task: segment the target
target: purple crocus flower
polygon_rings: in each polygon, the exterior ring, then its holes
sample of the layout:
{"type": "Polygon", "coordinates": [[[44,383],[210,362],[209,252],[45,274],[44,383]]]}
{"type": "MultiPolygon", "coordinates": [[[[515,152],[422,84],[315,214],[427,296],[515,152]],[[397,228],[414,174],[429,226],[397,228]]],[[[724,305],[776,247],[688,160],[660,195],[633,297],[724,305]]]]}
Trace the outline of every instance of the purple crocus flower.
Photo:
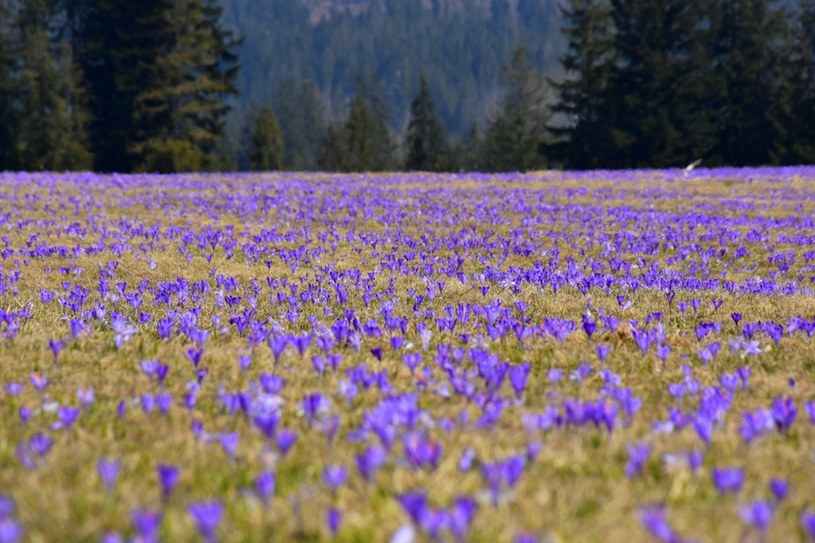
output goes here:
{"type": "Polygon", "coordinates": [[[744,482],[744,473],[742,468],[723,468],[721,469],[714,469],[712,472],[712,479],[717,490],[722,494],[732,493],[737,494],[741,489],[744,482]]]}
{"type": "Polygon", "coordinates": [[[34,373],[30,375],[30,381],[36,390],[40,393],[51,383],[47,376],[39,373],[34,373]]]}
{"type": "Polygon", "coordinates": [[[52,430],[69,429],[74,424],[80,413],[80,408],[69,406],[63,406],[58,409],[57,415],[58,419],[52,426],[52,430]]]}
{"type": "Polygon", "coordinates": [[[60,353],[66,346],[64,341],[60,339],[49,339],[48,344],[53,356],[54,362],[55,364],[57,361],[57,359],[60,353]]]}
{"type": "Polygon", "coordinates": [[[245,372],[250,368],[252,361],[252,354],[247,354],[245,355],[238,355],[238,361],[239,365],[242,371],[245,372]]]}
{"type": "Polygon", "coordinates": [[[398,501],[407,514],[409,515],[415,524],[420,524],[421,519],[425,510],[428,506],[428,501],[425,493],[413,491],[415,492],[408,492],[397,496],[398,501]]]}
{"type": "Polygon", "coordinates": [[[279,362],[279,358],[287,346],[289,342],[288,337],[284,336],[277,336],[275,337],[270,337],[268,341],[271,349],[273,353],[275,361],[275,366],[279,362]]]}
{"type": "Polygon", "coordinates": [[[641,443],[639,444],[629,445],[628,450],[629,457],[625,472],[627,477],[631,477],[640,474],[651,453],[652,447],[649,443],[641,443]]]}
{"type": "Polygon", "coordinates": [[[304,395],[302,402],[302,409],[307,418],[310,422],[315,420],[319,414],[326,410],[326,402],[322,394],[318,393],[304,395]]]}
{"type": "Polygon", "coordinates": [[[801,512],[800,523],[802,528],[807,537],[812,541],[815,541],[815,510],[808,509],[801,512]]]}
{"type": "Polygon", "coordinates": [[[797,415],[797,409],[793,400],[790,396],[785,398],[776,398],[773,402],[771,410],[772,417],[779,431],[786,432],[790,429],[797,415]]]}
{"type": "Polygon", "coordinates": [[[525,362],[519,365],[513,365],[509,370],[509,380],[517,398],[521,398],[526,387],[527,379],[530,372],[530,362],[525,362]]]}
{"type": "Polygon", "coordinates": [[[276,482],[276,475],[272,472],[263,472],[255,477],[254,481],[256,494],[264,504],[268,504],[275,492],[276,482]]]}
{"type": "Polygon", "coordinates": [[[689,468],[694,472],[698,471],[701,467],[704,459],[704,454],[700,451],[691,451],[687,456],[687,460],[689,468]]]}
{"type": "Polygon", "coordinates": [[[733,312],[732,314],[731,312],[731,317],[734,323],[734,324],[738,325],[739,323],[742,319],[742,313],[737,312],[733,312]]]}
{"type": "Polygon", "coordinates": [[[582,314],[582,327],[588,338],[591,338],[597,327],[597,322],[591,318],[591,316],[587,313],[582,314]]]}
{"type": "Polygon", "coordinates": [[[411,467],[416,468],[425,468],[435,469],[439,464],[441,457],[441,447],[439,443],[432,440],[420,432],[411,432],[404,436],[403,442],[405,453],[405,457],[411,467]]]}
{"type": "Polygon", "coordinates": [[[476,454],[474,450],[468,447],[467,447],[462,450],[462,452],[458,462],[458,467],[460,471],[465,472],[469,471],[472,467],[474,459],[475,461],[476,454]]]}
{"type": "Polygon", "coordinates": [[[293,446],[297,440],[297,434],[292,431],[283,430],[277,433],[276,438],[276,442],[279,449],[282,455],[286,455],[293,446]]]}
{"type": "Polygon", "coordinates": [[[118,477],[121,465],[118,460],[102,459],[97,463],[97,471],[105,487],[110,491],[114,488],[118,477]]]}
{"type": "Polygon", "coordinates": [[[114,342],[117,348],[121,348],[122,344],[130,340],[133,335],[139,330],[128,323],[124,316],[120,314],[117,314],[113,316],[111,323],[111,327],[114,333],[114,342]]]}
{"type": "Polygon", "coordinates": [[[342,513],[336,507],[332,507],[327,510],[326,517],[327,524],[332,537],[336,537],[340,527],[342,520],[342,513]]]}
{"type": "Polygon", "coordinates": [[[768,529],[773,517],[773,508],[770,503],[763,500],[759,500],[739,509],[739,515],[743,522],[763,533],[768,529]]]}
{"type": "Polygon", "coordinates": [[[14,500],[10,497],[4,494],[0,493],[0,518],[7,518],[13,516],[16,509],[14,500]]]}
{"type": "Polygon", "coordinates": [[[218,439],[222,449],[229,457],[234,459],[236,454],[239,441],[239,433],[232,433],[222,434],[218,439]]]}
{"type": "Polygon", "coordinates": [[[223,515],[224,507],[220,501],[210,501],[208,502],[201,502],[193,503],[188,506],[188,512],[193,519],[202,538],[209,543],[217,542],[216,531],[223,515]]]}
{"type": "Polygon", "coordinates": [[[476,501],[468,496],[460,496],[455,499],[449,513],[449,527],[456,541],[465,541],[470,528],[478,510],[478,505],[476,501]]]}
{"type": "Polygon", "coordinates": [[[178,482],[180,473],[178,468],[172,465],[160,464],[157,467],[157,473],[161,490],[162,497],[164,500],[168,499],[178,482]]]}
{"type": "Polygon", "coordinates": [[[54,442],[52,438],[41,432],[37,432],[28,442],[30,449],[41,458],[46,456],[50,450],[54,442]]]}
{"type": "Polygon", "coordinates": [[[326,467],[323,472],[323,479],[325,484],[332,492],[336,492],[346,481],[347,472],[345,467],[341,465],[332,465],[326,467]]]}
{"type": "Polygon", "coordinates": [[[138,509],[131,512],[131,521],[138,537],[134,540],[140,543],[158,543],[158,532],[162,519],[161,514],[156,511],[145,509],[138,509]]]}
{"type": "Polygon", "coordinates": [[[17,522],[9,518],[0,518],[0,543],[16,543],[22,539],[24,531],[21,525],[17,522]]]}
{"type": "Polygon", "coordinates": [[[21,393],[24,388],[24,384],[16,382],[10,382],[3,385],[3,389],[6,393],[12,397],[16,397],[21,393]]]}
{"type": "Polygon", "coordinates": [[[22,538],[23,532],[22,526],[12,519],[16,508],[13,500],[9,497],[0,493],[0,543],[16,543],[22,538]]]}
{"type": "Polygon", "coordinates": [[[641,523],[652,536],[659,541],[664,542],[671,542],[675,541],[675,533],[668,523],[665,508],[662,506],[645,507],[639,511],[639,519],[641,523]]]}
{"type": "Polygon", "coordinates": [[[664,363],[666,363],[669,357],[671,352],[671,348],[666,344],[659,344],[656,349],[656,355],[658,359],[664,363]]]}
{"type": "Polygon", "coordinates": [[[371,482],[381,467],[385,462],[387,458],[387,453],[384,448],[376,445],[367,448],[362,452],[355,456],[357,467],[361,475],[367,482],[371,482]]]}
{"type": "Polygon", "coordinates": [[[403,363],[407,366],[412,375],[418,366],[421,362],[421,354],[417,352],[410,352],[404,354],[402,358],[403,363]]]}
{"type": "Polygon", "coordinates": [[[95,403],[96,399],[94,389],[90,387],[86,389],[80,388],[76,389],[76,395],[77,399],[83,407],[88,407],[95,403]]]}
{"type": "Polygon", "coordinates": [[[779,502],[783,501],[786,497],[789,490],[789,486],[787,480],[776,478],[770,480],[769,486],[772,494],[776,501],[779,502]]]}

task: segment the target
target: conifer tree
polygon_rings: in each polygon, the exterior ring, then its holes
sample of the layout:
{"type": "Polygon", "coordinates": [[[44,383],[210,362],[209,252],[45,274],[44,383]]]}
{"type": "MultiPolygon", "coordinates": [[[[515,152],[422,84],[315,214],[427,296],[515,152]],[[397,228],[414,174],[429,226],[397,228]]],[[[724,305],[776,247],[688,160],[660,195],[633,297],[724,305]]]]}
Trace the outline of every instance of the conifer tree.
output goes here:
{"type": "Polygon", "coordinates": [[[476,123],[471,123],[466,136],[461,143],[460,148],[457,154],[459,166],[463,171],[478,171],[482,169],[482,163],[481,152],[483,144],[480,132],[476,123]]]}
{"type": "Polygon", "coordinates": [[[17,53],[19,64],[19,75],[16,89],[19,102],[19,129],[16,142],[19,165],[26,170],[48,170],[89,169],[92,162],[92,156],[88,149],[85,128],[88,120],[83,91],[79,81],[78,71],[68,44],[63,42],[55,52],[50,37],[49,28],[51,15],[44,1],[32,0],[21,11],[19,21],[19,41],[17,53]]]}
{"type": "Polygon", "coordinates": [[[502,67],[501,74],[504,91],[498,112],[491,118],[485,130],[482,148],[483,167],[492,171],[524,171],[547,166],[547,157],[545,156],[546,138],[545,126],[549,120],[549,111],[546,102],[548,90],[543,79],[528,61],[523,47],[517,47],[513,53],[510,64],[502,67]]]}
{"type": "Polygon", "coordinates": [[[611,137],[619,161],[611,166],[646,167],[659,167],[683,165],[695,159],[688,149],[689,140],[693,135],[686,125],[691,122],[690,113],[677,106],[688,97],[680,98],[686,90],[686,78],[696,70],[705,68],[692,65],[691,45],[695,33],[702,20],[693,3],[683,0],[655,0],[647,3],[634,0],[612,0],[615,34],[614,49],[618,57],[610,88],[613,127],[611,137]]]}
{"type": "Polygon", "coordinates": [[[815,164],[815,0],[799,0],[790,14],[789,30],[780,55],[780,73],[779,98],[772,105],[771,118],[776,136],[771,153],[772,161],[784,164],[815,164]]]}
{"type": "Polygon", "coordinates": [[[238,67],[234,49],[240,41],[220,25],[220,8],[209,0],[172,0],[171,9],[156,25],[166,24],[166,33],[173,38],[160,56],[155,59],[151,76],[144,87],[136,94],[134,115],[141,127],[148,126],[149,130],[143,130],[140,138],[131,145],[131,151],[140,158],[140,169],[160,171],[186,171],[200,169],[206,165],[207,155],[212,151],[223,131],[226,115],[230,108],[226,101],[226,97],[238,93],[234,83],[238,67]]]}
{"type": "Polygon", "coordinates": [[[420,78],[420,91],[411,103],[410,118],[405,138],[406,158],[404,167],[408,170],[443,171],[450,169],[450,152],[443,124],[440,118],[436,115],[434,106],[424,74],[420,78]]]}
{"type": "Polygon", "coordinates": [[[283,153],[283,140],[280,126],[270,106],[263,106],[259,111],[252,135],[252,152],[250,158],[250,168],[255,171],[268,171],[281,169],[283,153]]]}
{"type": "Polygon", "coordinates": [[[384,119],[376,117],[370,105],[362,94],[362,90],[359,86],[351,105],[349,113],[342,125],[329,127],[320,163],[321,167],[328,170],[350,172],[375,171],[383,171],[392,167],[394,146],[384,119]]]}
{"type": "Polygon", "coordinates": [[[218,157],[210,156],[223,132],[231,96],[236,94],[235,78],[239,67],[235,50],[240,41],[220,24],[221,8],[215,0],[146,0],[139,2],[120,0],[61,0],[62,9],[75,45],[90,96],[90,106],[94,120],[91,127],[91,139],[98,158],[96,168],[106,171],[130,171],[134,169],[169,171],[208,168],[218,157]]]}
{"type": "Polygon", "coordinates": [[[714,70],[720,75],[720,84],[715,93],[720,102],[717,111],[717,134],[719,153],[724,164],[732,165],[758,165],[770,163],[773,144],[780,136],[772,120],[774,104],[780,99],[780,85],[783,77],[779,72],[781,65],[779,52],[786,29],[786,18],[774,0],[721,0],[711,15],[711,30],[714,34],[713,55],[714,70]]]}
{"type": "Polygon", "coordinates": [[[324,109],[320,95],[313,81],[296,82],[291,77],[281,83],[275,93],[274,110],[283,134],[283,163],[285,168],[293,170],[317,170],[321,152],[326,138],[326,122],[324,109]]]}
{"type": "Polygon", "coordinates": [[[609,164],[613,153],[610,142],[609,84],[615,61],[613,44],[614,32],[611,8],[608,0],[572,0],[560,7],[563,23],[561,31],[566,41],[566,50],[559,60],[566,76],[561,80],[553,83],[557,94],[557,101],[552,109],[557,116],[549,130],[559,141],[553,147],[566,166],[573,168],[594,168],[609,164]]]}
{"type": "MultiPolygon", "coordinates": [[[[9,37],[10,28],[0,24],[0,119],[4,119],[0,124],[0,171],[17,169],[16,148],[17,116],[13,106],[14,96],[14,83],[12,75],[13,60],[9,37]]],[[[5,2],[0,2],[0,20],[11,21],[12,17],[11,11],[5,2]]]]}

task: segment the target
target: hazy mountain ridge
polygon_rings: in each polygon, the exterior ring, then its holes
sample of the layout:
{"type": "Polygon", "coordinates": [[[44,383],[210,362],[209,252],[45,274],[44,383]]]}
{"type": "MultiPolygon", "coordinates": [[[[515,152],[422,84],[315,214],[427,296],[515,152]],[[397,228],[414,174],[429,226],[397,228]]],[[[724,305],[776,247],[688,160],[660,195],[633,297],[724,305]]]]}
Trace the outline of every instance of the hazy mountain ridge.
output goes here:
{"type": "MultiPolygon", "coordinates": [[[[381,0],[299,0],[309,10],[309,23],[316,24],[331,20],[334,16],[346,14],[353,16],[359,16],[366,13],[372,9],[378,9],[387,13],[389,8],[389,2],[381,0]]],[[[477,11],[488,13],[493,4],[493,0],[407,0],[415,2],[424,10],[438,16],[461,13],[466,10],[477,11]]],[[[519,0],[498,0],[498,3],[506,3],[509,8],[509,13],[516,19],[519,0]]]]}
{"type": "Polygon", "coordinates": [[[562,42],[559,32],[559,15],[555,0],[272,0],[260,4],[249,0],[222,0],[227,24],[235,27],[246,39],[240,52],[243,65],[239,83],[241,90],[240,109],[246,110],[250,103],[272,102],[276,88],[286,79],[314,81],[325,99],[327,110],[335,117],[344,114],[359,73],[374,73],[382,80],[390,105],[390,125],[397,130],[404,120],[409,103],[417,89],[419,72],[426,74],[434,100],[447,128],[462,135],[471,123],[484,121],[495,100],[500,65],[507,61],[514,46],[522,42],[539,70],[555,70],[562,42]]]}

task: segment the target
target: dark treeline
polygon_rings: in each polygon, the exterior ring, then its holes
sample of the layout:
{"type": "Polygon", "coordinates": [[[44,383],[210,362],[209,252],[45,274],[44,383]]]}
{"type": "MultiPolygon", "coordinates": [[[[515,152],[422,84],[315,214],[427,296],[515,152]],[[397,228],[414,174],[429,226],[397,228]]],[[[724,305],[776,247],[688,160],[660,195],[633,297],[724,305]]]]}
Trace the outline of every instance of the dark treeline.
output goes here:
{"type": "Polygon", "coordinates": [[[214,0],[28,0],[24,1],[0,0],[0,116],[3,120],[0,132],[0,169],[51,170],[97,169],[103,171],[175,171],[219,168],[228,165],[218,152],[229,108],[228,98],[236,93],[235,80],[238,68],[236,36],[221,26],[221,6],[214,0]]]}
{"type": "Polygon", "coordinates": [[[700,158],[708,165],[746,165],[815,163],[815,3],[811,0],[782,4],[765,0],[573,0],[565,6],[563,31],[569,46],[562,60],[568,79],[556,84],[557,100],[553,108],[558,115],[558,124],[550,131],[555,140],[551,156],[571,168],[676,166],[700,158]]]}
{"type": "Polygon", "coordinates": [[[439,171],[505,171],[564,168],[676,167],[701,158],[707,166],[815,163],[815,0],[781,4],[767,0],[571,0],[563,3],[561,18],[565,47],[560,60],[564,75],[554,80],[541,74],[539,61],[519,45],[500,67],[495,102],[462,138],[449,130],[436,106],[439,97],[422,70],[414,75],[419,87],[405,112],[395,111],[379,77],[358,70],[353,96],[340,108],[311,81],[293,76],[276,85],[269,102],[251,105],[246,114],[231,117],[233,126],[227,129],[230,108],[237,95],[239,36],[225,28],[217,0],[148,0],[136,3],[119,0],[0,0],[0,169],[52,170],[91,169],[105,171],[280,170],[384,171],[397,169],[439,171]],[[406,119],[396,131],[392,120],[406,119]]]}

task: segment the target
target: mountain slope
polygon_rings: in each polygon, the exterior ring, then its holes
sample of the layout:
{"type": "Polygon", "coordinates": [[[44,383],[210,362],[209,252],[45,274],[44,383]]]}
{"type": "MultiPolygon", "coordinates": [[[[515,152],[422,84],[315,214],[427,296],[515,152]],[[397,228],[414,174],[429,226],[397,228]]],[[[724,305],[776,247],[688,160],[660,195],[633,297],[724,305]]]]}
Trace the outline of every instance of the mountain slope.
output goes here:
{"type": "Polygon", "coordinates": [[[530,58],[544,71],[553,71],[560,49],[559,20],[555,0],[271,0],[261,3],[254,0],[222,0],[226,25],[234,26],[246,39],[241,50],[243,67],[239,82],[242,93],[240,109],[245,110],[249,104],[271,101],[278,85],[286,78],[314,81],[325,98],[328,111],[335,116],[343,114],[359,73],[374,73],[381,78],[390,103],[390,125],[399,130],[405,119],[410,101],[417,90],[420,70],[426,74],[437,109],[449,130],[462,135],[472,122],[483,122],[495,100],[500,65],[508,60],[513,47],[520,42],[527,48],[530,58]]]}

